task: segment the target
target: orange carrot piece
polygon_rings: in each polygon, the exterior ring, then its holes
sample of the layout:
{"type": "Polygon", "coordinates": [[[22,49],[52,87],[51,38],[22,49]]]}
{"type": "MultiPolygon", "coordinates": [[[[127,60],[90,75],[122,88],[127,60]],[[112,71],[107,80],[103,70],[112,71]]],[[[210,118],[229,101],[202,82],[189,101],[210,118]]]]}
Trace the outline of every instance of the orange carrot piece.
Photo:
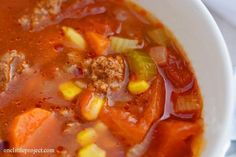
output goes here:
{"type": "Polygon", "coordinates": [[[81,114],[79,114],[82,119],[86,120],[84,116],[83,115],[84,112],[86,112],[87,107],[93,97],[93,91],[92,91],[88,89],[86,90],[84,90],[80,95],[77,101],[76,106],[76,110],[81,114]]]}
{"type": "Polygon", "coordinates": [[[90,32],[86,33],[86,36],[89,44],[97,56],[103,55],[107,53],[106,52],[109,46],[110,46],[110,42],[109,39],[102,35],[94,32],[90,32]]]}
{"type": "Polygon", "coordinates": [[[98,96],[92,91],[88,89],[84,91],[83,91],[80,96],[77,102],[77,104],[76,106],[79,110],[81,118],[85,119],[83,120],[91,121],[97,119],[105,103],[105,99],[101,98],[98,96]]]}
{"type": "Polygon", "coordinates": [[[11,141],[12,146],[20,148],[18,147],[20,147],[25,143],[30,135],[34,133],[36,129],[40,127],[43,122],[51,115],[51,112],[48,111],[43,109],[37,108],[33,109],[32,109],[16,117],[13,121],[12,125],[10,129],[10,135],[11,141]]]}

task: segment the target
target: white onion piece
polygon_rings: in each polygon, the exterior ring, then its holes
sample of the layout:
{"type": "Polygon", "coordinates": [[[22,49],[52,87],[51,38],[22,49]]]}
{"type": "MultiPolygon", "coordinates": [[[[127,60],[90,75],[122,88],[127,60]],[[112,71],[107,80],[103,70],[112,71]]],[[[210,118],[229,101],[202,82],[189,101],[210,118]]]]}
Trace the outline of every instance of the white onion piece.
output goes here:
{"type": "Polygon", "coordinates": [[[167,48],[162,46],[156,46],[158,47],[153,47],[151,48],[149,53],[150,55],[157,65],[165,65],[167,63],[167,59],[168,55],[167,52],[167,48]]]}

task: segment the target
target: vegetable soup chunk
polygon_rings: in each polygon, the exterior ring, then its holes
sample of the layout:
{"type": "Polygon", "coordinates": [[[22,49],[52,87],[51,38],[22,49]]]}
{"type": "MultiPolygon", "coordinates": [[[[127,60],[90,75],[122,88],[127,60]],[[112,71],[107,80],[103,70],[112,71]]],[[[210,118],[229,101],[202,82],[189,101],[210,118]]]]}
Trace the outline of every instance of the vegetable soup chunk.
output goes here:
{"type": "Polygon", "coordinates": [[[149,90],[139,96],[133,101],[123,105],[119,105],[112,107],[106,106],[101,114],[101,118],[104,123],[110,128],[112,132],[118,136],[123,139],[124,143],[130,146],[137,144],[142,140],[147,132],[154,121],[159,119],[162,116],[164,108],[164,96],[165,98],[163,80],[159,77],[154,80],[149,90]]]}

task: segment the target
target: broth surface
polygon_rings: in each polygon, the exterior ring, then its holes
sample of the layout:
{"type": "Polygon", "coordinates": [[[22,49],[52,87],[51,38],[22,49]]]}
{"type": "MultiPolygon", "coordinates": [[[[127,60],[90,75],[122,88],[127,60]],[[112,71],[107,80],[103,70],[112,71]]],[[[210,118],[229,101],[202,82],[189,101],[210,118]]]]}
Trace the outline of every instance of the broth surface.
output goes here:
{"type": "Polygon", "coordinates": [[[87,157],[80,154],[81,150],[85,147],[78,142],[78,133],[88,128],[93,128],[97,133],[96,141],[91,142],[105,152],[107,157],[193,157],[198,155],[200,144],[196,144],[203,132],[202,107],[202,98],[196,78],[190,64],[171,36],[169,32],[161,22],[151,20],[148,13],[134,5],[124,1],[106,0],[2,0],[0,18],[0,149],[21,148],[34,148],[53,149],[55,153],[33,154],[26,155],[21,153],[1,153],[1,156],[50,156],[67,157],[74,156],[87,157]],[[64,28],[70,28],[79,34],[87,44],[85,49],[69,39],[64,28]],[[105,101],[96,119],[89,118],[87,112],[92,108],[87,109],[93,100],[96,104],[105,101]],[[61,90],[61,85],[70,82],[71,90],[79,92],[71,98],[65,96],[65,90],[61,90]],[[132,40],[130,45],[125,39],[132,40]],[[113,40],[117,36],[121,41],[113,40]],[[103,131],[96,130],[97,126],[103,131]]]}

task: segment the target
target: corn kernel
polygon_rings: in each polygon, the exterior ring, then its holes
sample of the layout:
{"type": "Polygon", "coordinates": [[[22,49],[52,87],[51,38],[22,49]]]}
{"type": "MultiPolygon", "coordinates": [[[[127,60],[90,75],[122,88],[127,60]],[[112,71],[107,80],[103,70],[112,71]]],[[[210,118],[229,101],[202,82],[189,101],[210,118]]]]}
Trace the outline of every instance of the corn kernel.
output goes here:
{"type": "Polygon", "coordinates": [[[69,40],[76,45],[79,50],[84,51],[86,48],[86,42],[82,35],[77,32],[77,31],[70,27],[62,27],[62,29],[64,33],[69,40]]]}
{"type": "Polygon", "coordinates": [[[91,144],[95,142],[97,138],[97,134],[95,130],[92,128],[89,128],[85,129],[77,134],[77,141],[81,146],[85,146],[91,144]]]}
{"type": "Polygon", "coordinates": [[[105,100],[104,99],[97,96],[94,96],[90,102],[85,110],[84,109],[82,113],[85,119],[88,120],[93,121],[91,120],[96,120],[105,102],[105,100]]]}
{"type": "Polygon", "coordinates": [[[99,148],[96,144],[93,144],[89,145],[81,149],[78,153],[78,157],[106,157],[106,153],[103,149],[99,148]]]}
{"type": "Polygon", "coordinates": [[[82,89],[80,88],[72,82],[70,81],[65,83],[64,83],[59,86],[59,89],[63,95],[66,100],[70,101],[74,99],[77,95],[81,93],[82,89]]]}
{"type": "Polygon", "coordinates": [[[142,93],[149,89],[150,86],[146,81],[142,80],[143,81],[130,81],[128,85],[128,89],[130,93],[137,95],[142,93]]]}

